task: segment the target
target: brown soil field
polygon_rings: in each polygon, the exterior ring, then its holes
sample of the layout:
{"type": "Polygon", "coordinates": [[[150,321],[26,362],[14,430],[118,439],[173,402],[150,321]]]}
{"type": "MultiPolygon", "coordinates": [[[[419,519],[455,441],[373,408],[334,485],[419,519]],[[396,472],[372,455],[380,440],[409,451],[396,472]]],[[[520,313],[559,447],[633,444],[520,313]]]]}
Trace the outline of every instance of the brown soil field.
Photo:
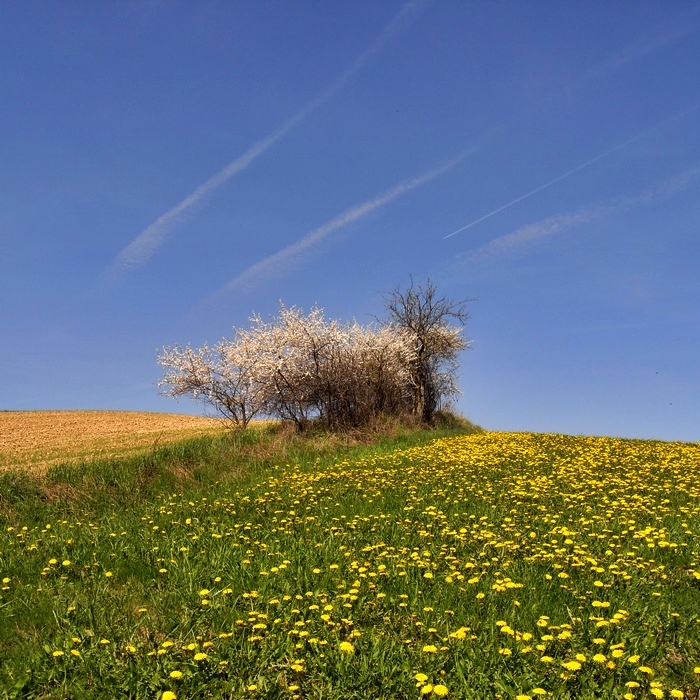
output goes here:
{"type": "Polygon", "coordinates": [[[54,464],[137,454],[165,444],[200,435],[225,432],[226,426],[222,421],[212,418],[176,414],[117,411],[4,411],[0,413],[0,470],[17,469],[42,472],[54,464]]]}

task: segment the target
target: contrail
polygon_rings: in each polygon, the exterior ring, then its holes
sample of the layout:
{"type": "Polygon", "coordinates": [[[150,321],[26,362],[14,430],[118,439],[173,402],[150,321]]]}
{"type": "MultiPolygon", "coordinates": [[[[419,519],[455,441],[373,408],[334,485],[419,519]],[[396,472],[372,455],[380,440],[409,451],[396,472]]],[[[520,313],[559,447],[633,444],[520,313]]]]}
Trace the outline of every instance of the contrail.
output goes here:
{"type": "Polygon", "coordinates": [[[587,207],[575,212],[546,218],[541,221],[524,226],[511,233],[500,236],[459,258],[459,263],[476,263],[501,254],[507,254],[537,241],[565,231],[577,225],[589,222],[607,215],[624,212],[638,206],[648,205],[663,198],[668,197],[685,188],[700,175],[700,165],[696,165],[681,173],[635,195],[618,198],[587,207]]]}
{"type": "Polygon", "coordinates": [[[695,101],[691,106],[636,135],[609,149],[603,153],[581,164],[494,210],[445,236],[445,240],[476,225],[517,204],[582,170],[620,150],[632,143],[643,138],[671,122],[695,110],[700,106],[700,102],[695,101]]]}
{"type": "Polygon", "coordinates": [[[428,0],[408,0],[383,29],[378,38],[352,63],[350,67],[331,83],[323,92],[285,122],[268,136],[255,144],[246,152],[199,186],[189,195],[175,206],[160,216],[119,253],[102,277],[103,283],[111,281],[123,272],[140,266],[147,262],[159,247],[163,244],[172,228],[186,217],[197,204],[235,175],[241,172],[311,113],[325,103],[379,51],[396,35],[405,29],[428,0]]]}
{"type": "Polygon", "coordinates": [[[433,169],[415,178],[401,183],[379,195],[347,210],[315,229],[294,243],[269,256],[249,267],[207,298],[202,305],[207,305],[219,298],[235,290],[249,290],[294,268],[302,258],[304,252],[324,239],[331,233],[349,224],[386,205],[403,195],[427,183],[445,173],[463,160],[478,148],[480,144],[461,153],[443,165],[433,169]]]}

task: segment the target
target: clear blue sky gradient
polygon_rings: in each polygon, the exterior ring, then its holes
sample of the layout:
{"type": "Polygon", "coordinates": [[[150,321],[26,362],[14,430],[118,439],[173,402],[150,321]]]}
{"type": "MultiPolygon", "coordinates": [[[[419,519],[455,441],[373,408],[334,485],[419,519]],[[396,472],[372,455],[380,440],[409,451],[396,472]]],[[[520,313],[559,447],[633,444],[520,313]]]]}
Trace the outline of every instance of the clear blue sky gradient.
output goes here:
{"type": "Polygon", "coordinates": [[[386,0],[382,2],[32,2],[0,4],[0,409],[120,409],[201,412],[200,406],[159,396],[157,354],[162,345],[213,342],[246,324],[252,312],[274,315],[280,301],[307,309],[317,302],[330,317],[367,322],[382,312],[382,292],[430,276],[450,298],[474,298],[466,333],[474,341],[461,363],[459,411],[487,428],[699,441],[700,433],[700,6],[695,2],[462,2],[386,0]]]}

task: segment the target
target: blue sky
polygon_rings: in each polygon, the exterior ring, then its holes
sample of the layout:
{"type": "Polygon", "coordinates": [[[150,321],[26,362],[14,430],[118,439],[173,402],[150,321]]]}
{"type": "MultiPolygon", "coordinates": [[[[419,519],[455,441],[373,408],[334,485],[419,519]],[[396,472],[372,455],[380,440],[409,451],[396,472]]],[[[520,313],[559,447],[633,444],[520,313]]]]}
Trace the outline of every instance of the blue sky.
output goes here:
{"type": "Polygon", "coordinates": [[[199,405],[158,396],[156,355],[163,345],[214,342],[256,313],[274,315],[280,301],[307,309],[317,302],[330,317],[367,322],[382,311],[382,292],[428,276],[452,299],[473,298],[466,333],[474,342],[461,363],[459,411],[486,428],[687,440],[700,440],[700,6],[695,2],[490,2],[424,1],[342,2],[25,2],[0,4],[0,409],[120,409],[201,412],[199,405]]]}

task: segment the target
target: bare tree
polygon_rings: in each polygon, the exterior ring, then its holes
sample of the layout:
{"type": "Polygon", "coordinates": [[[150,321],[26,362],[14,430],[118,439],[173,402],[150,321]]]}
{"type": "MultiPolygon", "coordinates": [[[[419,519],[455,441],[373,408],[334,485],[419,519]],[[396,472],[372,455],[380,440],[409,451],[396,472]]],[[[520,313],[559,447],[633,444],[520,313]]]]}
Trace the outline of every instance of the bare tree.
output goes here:
{"type": "Polygon", "coordinates": [[[412,395],[412,410],[424,423],[430,423],[436,410],[440,408],[443,401],[459,393],[456,381],[459,352],[469,347],[469,342],[462,337],[461,328],[450,325],[451,320],[463,326],[469,317],[466,307],[470,300],[455,301],[439,294],[436,285],[428,278],[425,284],[416,284],[411,276],[409,287],[398,287],[385,296],[385,307],[389,315],[385,324],[403,335],[412,348],[408,369],[412,395]]]}

